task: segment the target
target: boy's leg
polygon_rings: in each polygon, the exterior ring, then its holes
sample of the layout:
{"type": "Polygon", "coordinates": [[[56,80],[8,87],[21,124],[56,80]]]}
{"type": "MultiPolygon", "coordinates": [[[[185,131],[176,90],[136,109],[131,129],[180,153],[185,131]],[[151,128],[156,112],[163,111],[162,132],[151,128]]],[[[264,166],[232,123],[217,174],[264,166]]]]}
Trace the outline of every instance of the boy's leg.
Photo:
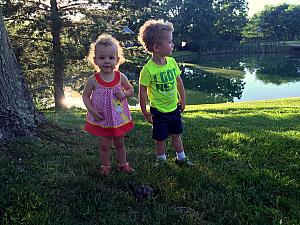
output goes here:
{"type": "Polygon", "coordinates": [[[162,140],[162,141],[155,140],[155,148],[158,159],[159,158],[163,160],[166,160],[165,150],[166,148],[166,140],[162,140]]]}
{"type": "Polygon", "coordinates": [[[177,158],[179,160],[183,160],[185,159],[185,155],[182,141],[180,133],[181,135],[183,132],[183,126],[181,118],[180,108],[179,105],[172,115],[172,123],[170,123],[170,131],[172,140],[172,144],[176,152],[177,158]]]}
{"type": "Polygon", "coordinates": [[[152,138],[155,140],[155,150],[157,155],[158,161],[165,161],[166,159],[165,151],[166,149],[166,139],[168,138],[169,134],[169,121],[168,117],[166,113],[162,113],[157,110],[156,109],[151,107],[150,111],[153,116],[152,138]]]}
{"type": "Polygon", "coordinates": [[[182,140],[180,134],[171,134],[172,139],[172,143],[173,147],[174,148],[176,152],[176,156],[178,160],[184,160],[186,156],[185,155],[184,149],[183,147],[182,140]]]}
{"type": "Polygon", "coordinates": [[[183,151],[183,146],[180,134],[171,134],[172,140],[172,144],[177,154],[178,153],[183,151]]]}
{"type": "Polygon", "coordinates": [[[183,165],[188,166],[194,166],[194,164],[186,157],[183,146],[180,134],[171,134],[172,139],[172,143],[174,148],[176,152],[176,156],[175,163],[181,166],[183,165]]]}
{"type": "Polygon", "coordinates": [[[110,156],[111,147],[112,141],[112,137],[99,137],[100,155],[100,157],[102,165],[106,166],[110,166],[111,165],[110,156]]]}
{"type": "Polygon", "coordinates": [[[166,139],[164,140],[155,140],[155,148],[157,156],[156,162],[154,163],[154,167],[159,167],[165,165],[166,160],[166,156],[165,152],[166,148],[166,139]]]}
{"type": "Polygon", "coordinates": [[[116,149],[116,153],[117,159],[119,164],[123,164],[126,163],[126,152],[124,144],[124,135],[121,136],[117,137],[115,137],[113,138],[113,142],[116,149]]]}

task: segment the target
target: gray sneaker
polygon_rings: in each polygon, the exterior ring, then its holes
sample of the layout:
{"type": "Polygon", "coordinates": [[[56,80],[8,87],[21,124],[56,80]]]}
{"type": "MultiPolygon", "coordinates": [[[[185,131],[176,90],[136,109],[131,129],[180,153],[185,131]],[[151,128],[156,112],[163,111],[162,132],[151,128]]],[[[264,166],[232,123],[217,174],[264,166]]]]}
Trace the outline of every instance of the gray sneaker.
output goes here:
{"type": "Polygon", "coordinates": [[[164,159],[157,158],[153,166],[157,168],[160,167],[164,166],[165,165],[166,165],[167,160],[162,160],[164,159]]]}
{"type": "Polygon", "coordinates": [[[175,160],[175,164],[177,164],[179,166],[185,166],[189,167],[194,166],[196,165],[191,161],[187,158],[189,157],[186,157],[186,158],[182,160],[178,160],[176,156],[175,160]]]}

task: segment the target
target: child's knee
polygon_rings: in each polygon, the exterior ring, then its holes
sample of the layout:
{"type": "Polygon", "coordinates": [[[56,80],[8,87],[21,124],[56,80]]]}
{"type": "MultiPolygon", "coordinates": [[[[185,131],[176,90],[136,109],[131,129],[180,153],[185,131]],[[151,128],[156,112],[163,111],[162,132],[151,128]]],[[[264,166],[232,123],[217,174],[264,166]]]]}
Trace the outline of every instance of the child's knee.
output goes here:
{"type": "Polygon", "coordinates": [[[103,151],[110,151],[111,147],[112,146],[106,143],[101,143],[100,145],[100,149],[103,151]]]}
{"type": "Polygon", "coordinates": [[[100,143],[100,149],[103,151],[109,151],[111,149],[112,141],[107,139],[102,139],[100,143]]]}
{"type": "Polygon", "coordinates": [[[122,143],[114,143],[114,145],[117,151],[121,149],[124,149],[124,144],[122,143]]]}
{"type": "Polygon", "coordinates": [[[181,138],[180,134],[171,134],[169,135],[173,138],[171,139],[181,139],[181,138]]]}

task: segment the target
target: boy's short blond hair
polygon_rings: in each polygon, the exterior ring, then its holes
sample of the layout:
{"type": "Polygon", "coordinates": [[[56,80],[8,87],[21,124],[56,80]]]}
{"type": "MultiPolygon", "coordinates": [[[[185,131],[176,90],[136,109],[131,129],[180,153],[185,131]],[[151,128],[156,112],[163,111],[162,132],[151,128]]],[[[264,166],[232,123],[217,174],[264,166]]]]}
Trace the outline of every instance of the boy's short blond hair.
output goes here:
{"type": "Polygon", "coordinates": [[[100,45],[105,46],[116,46],[117,52],[117,56],[119,59],[119,60],[116,66],[116,69],[118,69],[119,65],[120,65],[125,62],[124,52],[118,40],[112,36],[104,33],[104,34],[99,35],[96,40],[92,43],[91,43],[89,52],[88,57],[88,61],[97,69],[95,70],[99,70],[98,66],[94,63],[94,59],[96,54],[96,46],[100,45]]]}
{"type": "Polygon", "coordinates": [[[153,19],[146,21],[142,26],[139,31],[138,39],[139,41],[149,53],[153,53],[153,45],[155,44],[159,44],[160,42],[164,37],[164,32],[169,31],[167,32],[172,32],[174,31],[173,24],[167,21],[161,20],[154,20],[153,19]]]}

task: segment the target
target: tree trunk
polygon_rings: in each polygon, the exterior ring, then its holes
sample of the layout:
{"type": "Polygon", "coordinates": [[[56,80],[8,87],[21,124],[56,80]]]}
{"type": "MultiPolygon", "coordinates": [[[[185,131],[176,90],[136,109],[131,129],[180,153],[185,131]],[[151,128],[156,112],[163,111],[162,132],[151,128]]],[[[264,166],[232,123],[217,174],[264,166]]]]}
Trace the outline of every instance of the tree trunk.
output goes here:
{"type": "Polygon", "coordinates": [[[55,109],[58,110],[62,110],[64,107],[65,109],[64,100],[63,80],[64,74],[64,59],[62,51],[61,43],[60,38],[60,33],[62,25],[62,22],[58,12],[57,1],[55,0],[50,0],[51,8],[51,25],[52,40],[53,46],[54,68],[54,73],[53,77],[54,81],[54,87],[55,109]]]}
{"type": "Polygon", "coordinates": [[[7,140],[22,136],[29,136],[33,134],[38,123],[42,123],[45,122],[45,117],[37,111],[34,105],[24,77],[20,67],[12,50],[9,41],[4,25],[2,13],[0,7],[0,140],[7,140]]]}

